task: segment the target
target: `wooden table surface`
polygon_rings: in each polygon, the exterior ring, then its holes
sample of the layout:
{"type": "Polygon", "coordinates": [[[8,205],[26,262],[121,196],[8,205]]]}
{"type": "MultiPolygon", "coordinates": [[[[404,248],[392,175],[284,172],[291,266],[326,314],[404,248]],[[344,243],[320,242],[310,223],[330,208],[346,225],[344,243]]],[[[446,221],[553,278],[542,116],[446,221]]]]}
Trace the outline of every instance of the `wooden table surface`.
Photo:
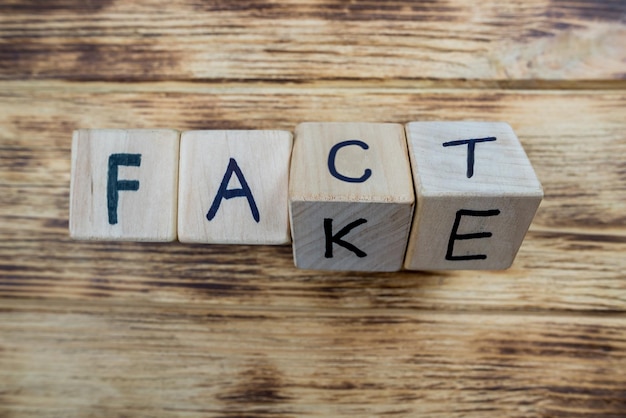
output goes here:
{"type": "Polygon", "coordinates": [[[626,411],[626,5],[625,1],[531,0],[523,2],[436,0],[424,2],[372,1],[140,1],[0,0],[0,417],[310,416],[557,417],[625,417],[626,411]],[[389,274],[329,273],[294,269],[290,246],[264,247],[71,241],[68,237],[68,215],[71,133],[76,128],[292,129],[302,121],[369,121],[406,122],[421,120],[500,120],[509,122],[520,138],[545,189],[545,197],[512,269],[501,271],[405,272],[389,274]]]}

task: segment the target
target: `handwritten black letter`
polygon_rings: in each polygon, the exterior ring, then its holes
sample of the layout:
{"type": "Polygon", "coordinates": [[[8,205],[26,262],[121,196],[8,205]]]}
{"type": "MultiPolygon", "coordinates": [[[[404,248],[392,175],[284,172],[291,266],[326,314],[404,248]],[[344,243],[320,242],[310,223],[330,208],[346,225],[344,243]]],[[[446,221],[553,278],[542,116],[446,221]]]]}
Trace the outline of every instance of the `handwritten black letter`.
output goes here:
{"type": "Polygon", "coordinates": [[[332,147],[329,153],[328,160],[328,168],[332,176],[338,179],[346,182],[355,183],[363,183],[370,177],[372,173],[370,169],[365,169],[364,174],[360,177],[357,178],[353,177],[348,177],[341,174],[336,170],[335,161],[336,155],[338,150],[346,146],[356,145],[360,147],[366,151],[369,147],[365,142],[358,140],[348,140],[336,144],[332,147]]]}
{"type": "Polygon", "coordinates": [[[453,261],[468,260],[483,260],[487,258],[487,256],[483,254],[456,256],[453,255],[454,247],[454,242],[457,240],[464,240],[486,238],[493,236],[491,232],[483,232],[467,234],[457,234],[461,219],[464,216],[487,217],[496,216],[500,214],[500,210],[495,209],[491,210],[480,211],[472,210],[462,209],[458,211],[457,210],[454,224],[450,236],[448,243],[447,252],[445,258],[447,260],[453,261]]]}
{"type": "Polygon", "coordinates": [[[355,253],[360,258],[366,257],[367,254],[352,244],[341,239],[343,237],[349,233],[352,229],[362,224],[367,222],[367,220],[362,218],[355,220],[347,225],[334,235],[333,234],[332,227],[333,219],[329,218],[324,218],[325,243],[326,242],[325,258],[333,258],[333,243],[341,246],[355,253]]]}
{"type": "Polygon", "coordinates": [[[496,141],[496,137],[488,137],[484,138],[451,141],[441,144],[445,147],[461,145],[468,144],[467,167],[467,178],[472,178],[474,171],[474,167],[475,155],[475,143],[496,141]]]}
{"type": "Polygon", "coordinates": [[[119,191],[137,191],[139,188],[139,181],[135,180],[118,180],[118,166],[140,166],[141,162],[141,154],[129,154],[121,153],[119,154],[110,154],[108,161],[107,198],[108,220],[109,224],[114,225],[118,223],[117,210],[119,198],[119,191]]]}
{"type": "Polygon", "coordinates": [[[228,166],[217,193],[211,206],[206,216],[207,220],[210,221],[214,218],[220,206],[222,199],[229,199],[237,197],[246,197],[248,201],[252,214],[253,218],[257,223],[260,222],[260,215],[252,193],[246,181],[244,176],[235,159],[230,158],[228,166]],[[242,187],[238,189],[226,189],[234,172],[242,187]]]}

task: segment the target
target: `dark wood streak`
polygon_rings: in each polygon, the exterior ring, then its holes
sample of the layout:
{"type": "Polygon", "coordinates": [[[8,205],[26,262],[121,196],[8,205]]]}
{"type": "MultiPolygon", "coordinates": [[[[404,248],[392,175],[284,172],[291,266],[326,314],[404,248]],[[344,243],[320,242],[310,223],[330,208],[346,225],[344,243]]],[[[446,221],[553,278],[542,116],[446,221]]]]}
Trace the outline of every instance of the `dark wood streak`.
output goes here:
{"type": "MultiPolygon", "coordinates": [[[[417,5],[408,5],[404,2],[394,1],[370,1],[354,2],[319,1],[310,4],[308,8],[302,7],[296,15],[300,19],[320,19],[334,21],[370,21],[374,20],[395,21],[418,21],[434,19],[440,21],[455,19],[457,9],[445,1],[433,0],[422,2],[417,5]]],[[[199,2],[197,10],[204,12],[236,12],[245,14],[258,19],[279,19],[289,16],[294,16],[294,4],[289,2],[277,3],[269,3],[258,0],[252,0],[234,3],[223,0],[205,4],[199,2]]]]}
{"type": "MultiPolygon", "coordinates": [[[[559,238],[569,241],[578,243],[582,242],[584,243],[588,242],[595,243],[607,243],[622,244],[626,243],[626,237],[610,235],[594,234],[559,232],[536,232],[537,235],[547,239],[552,238],[559,238]]],[[[587,249],[598,248],[593,246],[587,246],[580,249],[587,249]]]]}
{"type": "Polygon", "coordinates": [[[0,13],[13,14],[20,14],[24,13],[35,14],[49,14],[61,12],[81,13],[93,13],[100,12],[115,3],[115,0],[91,0],[86,2],[71,0],[51,0],[43,3],[35,0],[22,0],[18,2],[5,2],[0,5],[0,13]]]}
{"type": "Polygon", "coordinates": [[[620,0],[603,0],[591,2],[583,0],[568,0],[564,1],[558,0],[552,0],[546,13],[548,17],[555,18],[561,20],[576,19],[592,21],[611,21],[623,23],[626,22],[626,4],[620,0]]]}
{"type": "Polygon", "coordinates": [[[260,359],[242,369],[238,375],[239,381],[234,384],[233,387],[217,395],[217,399],[227,405],[227,409],[231,407],[236,410],[239,409],[245,409],[246,405],[273,405],[285,403],[292,397],[284,393],[286,388],[282,381],[282,375],[277,368],[266,360],[260,359]]]}

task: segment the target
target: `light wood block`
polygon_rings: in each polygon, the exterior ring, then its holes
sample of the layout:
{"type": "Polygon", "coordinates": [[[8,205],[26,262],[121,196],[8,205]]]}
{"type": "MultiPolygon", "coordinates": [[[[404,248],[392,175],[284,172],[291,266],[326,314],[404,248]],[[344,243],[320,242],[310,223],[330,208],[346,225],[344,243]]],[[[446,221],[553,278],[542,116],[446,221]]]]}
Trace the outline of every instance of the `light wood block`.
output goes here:
{"type": "Polygon", "coordinates": [[[508,124],[493,122],[411,122],[406,128],[417,202],[405,263],[405,268],[413,270],[451,269],[502,269],[510,267],[543,197],[542,187],[516,135],[508,124]]]}
{"type": "Polygon", "coordinates": [[[293,140],[291,132],[274,130],[204,130],[183,132],[181,139],[180,179],[179,188],[179,241],[190,243],[254,244],[277,245],[290,243],[290,237],[287,205],[289,166],[293,140]]]}
{"type": "Polygon", "coordinates": [[[413,207],[414,195],[403,125],[378,123],[310,123],[301,123],[297,128],[291,167],[289,198],[294,257],[297,268],[328,270],[395,271],[402,267],[413,207]]]}
{"type": "Polygon", "coordinates": [[[160,130],[84,129],[73,133],[70,214],[70,237],[77,239],[144,241],[172,241],[176,239],[179,132],[161,129],[160,130]]]}

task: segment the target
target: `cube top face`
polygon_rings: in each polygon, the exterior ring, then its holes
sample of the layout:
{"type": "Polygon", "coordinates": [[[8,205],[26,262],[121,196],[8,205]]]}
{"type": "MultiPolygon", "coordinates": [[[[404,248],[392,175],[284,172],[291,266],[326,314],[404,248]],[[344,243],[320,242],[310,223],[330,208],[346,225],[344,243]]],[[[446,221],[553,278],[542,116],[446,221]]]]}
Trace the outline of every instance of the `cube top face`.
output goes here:
{"type": "Polygon", "coordinates": [[[178,232],[180,241],[190,243],[254,244],[278,245],[290,243],[288,212],[288,178],[293,136],[289,131],[267,130],[204,130],[183,132],[181,139],[179,186],[179,211],[178,232]]]}
{"type": "Polygon", "coordinates": [[[402,125],[389,123],[327,123],[308,122],[297,125],[290,179],[290,201],[345,201],[414,203],[414,196],[406,143],[402,125]]]}
{"type": "Polygon", "coordinates": [[[179,133],[174,130],[160,130],[87,129],[74,132],[72,144],[72,162],[70,212],[70,237],[77,239],[145,241],[174,241],[176,237],[179,133]]]}
{"type": "Polygon", "coordinates": [[[542,187],[516,135],[508,124],[499,122],[413,122],[406,125],[406,129],[416,191],[423,196],[468,195],[516,195],[543,196],[542,187]]]}

